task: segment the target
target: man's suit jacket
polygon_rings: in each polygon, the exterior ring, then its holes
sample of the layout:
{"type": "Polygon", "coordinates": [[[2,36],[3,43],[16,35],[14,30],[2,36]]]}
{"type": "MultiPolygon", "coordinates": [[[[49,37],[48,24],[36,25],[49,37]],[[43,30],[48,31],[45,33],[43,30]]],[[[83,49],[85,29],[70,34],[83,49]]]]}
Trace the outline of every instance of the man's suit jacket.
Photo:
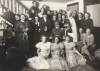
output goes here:
{"type": "Polygon", "coordinates": [[[51,21],[48,19],[46,19],[46,23],[43,18],[39,21],[40,23],[40,29],[41,29],[40,33],[41,37],[43,35],[47,35],[45,36],[49,37],[51,33],[52,27],[51,21]],[[47,31],[44,31],[44,28],[47,27],[47,31]]]}

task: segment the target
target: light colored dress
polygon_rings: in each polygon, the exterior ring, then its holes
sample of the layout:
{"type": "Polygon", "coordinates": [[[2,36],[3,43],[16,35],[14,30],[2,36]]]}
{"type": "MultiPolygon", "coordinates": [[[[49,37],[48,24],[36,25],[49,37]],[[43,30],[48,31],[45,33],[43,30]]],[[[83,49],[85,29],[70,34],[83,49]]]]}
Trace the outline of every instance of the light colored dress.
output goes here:
{"type": "Polygon", "coordinates": [[[26,61],[30,64],[28,65],[34,69],[38,70],[45,69],[49,69],[50,67],[46,59],[49,55],[49,52],[47,52],[51,50],[50,49],[51,43],[49,42],[45,43],[39,42],[40,43],[36,44],[37,49],[40,49],[41,50],[38,56],[31,58],[30,58],[26,61]]]}
{"type": "Polygon", "coordinates": [[[72,33],[68,34],[72,37],[73,37],[73,42],[77,42],[78,41],[78,37],[77,26],[75,21],[73,17],[69,17],[71,18],[68,18],[71,24],[72,33]]]}
{"type": "Polygon", "coordinates": [[[62,51],[64,47],[65,46],[61,43],[58,44],[52,43],[51,48],[52,56],[48,61],[48,62],[50,66],[50,70],[59,70],[64,71],[62,70],[68,71],[69,71],[69,70],[66,60],[64,60],[62,56],[59,55],[62,55],[62,51]]]}
{"type": "Polygon", "coordinates": [[[68,60],[68,64],[69,68],[76,67],[74,66],[82,65],[86,64],[86,60],[75,48],[75,43],[71,42],[69,43],[63,42],[63,43],[65,47],[66,57],[67,62],[68,60]]]}
{"type": "Polygon", "coordinates": [[[89,35],[85,34],[83,41],[84,46],[82,47],[81,52],[82,54],[86,53],[85,54],[89,53],[88,48],[92,49],[93,50],[96,46],[96,44],[94,42],[94,35],[92,34],[89,35]]]}

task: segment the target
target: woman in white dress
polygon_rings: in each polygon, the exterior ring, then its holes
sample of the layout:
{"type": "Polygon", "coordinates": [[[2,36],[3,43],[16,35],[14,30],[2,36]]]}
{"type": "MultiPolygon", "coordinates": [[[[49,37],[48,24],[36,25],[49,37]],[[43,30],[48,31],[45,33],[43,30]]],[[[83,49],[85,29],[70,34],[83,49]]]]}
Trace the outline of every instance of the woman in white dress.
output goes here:
{"type": "Polygon", "coordinates": [[[31,58],[30,58],[26,61],[29,63],[29,67],[33,67],[31,68],[38,70],[45,69],[49,69],[50,66],[49,65],[47,61],[46,60],[48,57],[50,53],[50,49],[51,43],[46,41],[47,37],[46,36],[42,36],[41,38],[42,42],[37,43],[36,45],[38,56],[31,58]]]}
{"type": "Polygon", "coordinates": [[[70,34],[69,35],[73,37],[73,42],[77,42],[78,40],[78,36],[77,27],[76,23],[74,19],[71,15],[71,12],[69,10],[67,13],[67,20],[68,18],[71,24],[72,33],[70,34]]]}
{"type": "Polygon", "coordinates": [[[67,62],[68,60],[68,64],[69,68],[76,67],[74,66],[82,65],[86,64],[86,59],[75,49],[75,45],[76,46],[74,42],[70,42],[70,36],[66,36],[66,38],[64,42],[63,43],[65,47],[66,57],[67,62]]]}

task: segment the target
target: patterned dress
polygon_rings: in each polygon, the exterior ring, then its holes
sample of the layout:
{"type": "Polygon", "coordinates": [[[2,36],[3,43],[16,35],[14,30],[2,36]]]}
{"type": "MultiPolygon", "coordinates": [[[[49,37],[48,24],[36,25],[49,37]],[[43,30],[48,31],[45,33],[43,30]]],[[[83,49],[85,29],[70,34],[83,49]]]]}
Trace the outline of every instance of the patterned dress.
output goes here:
{"type": "Polygon", "coordinates": [[[52,56],[49,60],[48,58],[48,62],[50,66],[50,70],[59,70],[63,71],[64,70],[69,71],[69,68],[68,68],[66,60],[64,60],[62,56],[61,57],[64,46],[62,43],[57,43],[59,44],[52,43],[51,48],[51,52],[52,56]]]}
{"type": "Polygon", "coordinates": [[[83,65],[87,63],[85,61],[87,60],[85,59],[80,55],[79,55],[77,50],[75,50],[75,44],[72,42],[68,43],[64,42],[63,43],[65,47],[66,57],[67,62],[68,60],[68,64],[69,68],[76,67],[74,66],[83,65]]]}
{"type": "Polygon", "coordinates": [[[49,69],[50,67],[46,59],[49,55],[50,48],[51,44],[50,42],[45,43],[39,42],[40,43],[36,44],[37,49],[40,49],[41,50],[39,54],[37,55],[39,56],[33,57],[28,59],[27,62],[29,63],[29,67],[33,67],[31,68],[38,70],[45,69],[49,69]]]}

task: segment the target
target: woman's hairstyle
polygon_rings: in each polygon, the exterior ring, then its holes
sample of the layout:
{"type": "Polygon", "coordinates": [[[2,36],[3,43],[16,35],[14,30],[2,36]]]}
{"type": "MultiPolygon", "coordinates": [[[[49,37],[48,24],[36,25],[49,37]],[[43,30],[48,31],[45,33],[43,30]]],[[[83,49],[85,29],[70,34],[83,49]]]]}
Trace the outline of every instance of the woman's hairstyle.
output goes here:
{"type": "MultiPolygon", "coordinates": [[[[68,35],[64,37],[68,37],[70,42],[71,40],[71,36],[68,35]]],[[[65,38],[65,40],[66,40],[66,39],[65,38]]]]}
{"type": "Polygon", "coordinates": [[[86,28],[85,32],[86,31],[88,30],[86,29],[89,29],[91,33],[91,28],[86,28]]]}
{"type": "Polygon", "coordinates": [[[55,37],[54,35],[54,41],[55,43],[55,38],[59,38],[57,39],[60,40],[60,38],[57,34],[55,37]]]}
{"type": "Polygon", "coordinates": [[[58,10],[62,12],[62,9],[60,9],[58,10]]]}
{"type": "Polygon", "coordinates": [[[20,15],[18,14],[16,14],[14,15],[20,17],[20,15]]]}
{"type": "Polygon", "coordinates": [[[57,20],[54,22],[59,24],[59,21],[57,20]]]}
{"type": "Polygon", "coordinates": [[[63,15],[66,19],[66,15],[62,14],[62,17],[63,15]]]}
{"type": "Polygon", "coordinates": [[[79,12],[81,13],[78,13],[78,15],[81,14],[82,19],[84,17],[83,13],[79,12]]]}
{"type": "Polygon", "coordinates": [[[84,13],[89,15],[88,16],[90,19],[90,15],[91,16],[89,12],[84,13]]]}
{"type": "Polygon", "coordinates": [[[40,39],[41,41],[43,37],[46,37],[47,40],[47,36],[46,35],[42,35],[40,39]]]}
{"type": "Polygon", "coordinates": [[[26,18],[25,14],[21,14],[20,16],[20,20],[22,15],[23,16],[25,17],[26,20],[26,18]]]}

